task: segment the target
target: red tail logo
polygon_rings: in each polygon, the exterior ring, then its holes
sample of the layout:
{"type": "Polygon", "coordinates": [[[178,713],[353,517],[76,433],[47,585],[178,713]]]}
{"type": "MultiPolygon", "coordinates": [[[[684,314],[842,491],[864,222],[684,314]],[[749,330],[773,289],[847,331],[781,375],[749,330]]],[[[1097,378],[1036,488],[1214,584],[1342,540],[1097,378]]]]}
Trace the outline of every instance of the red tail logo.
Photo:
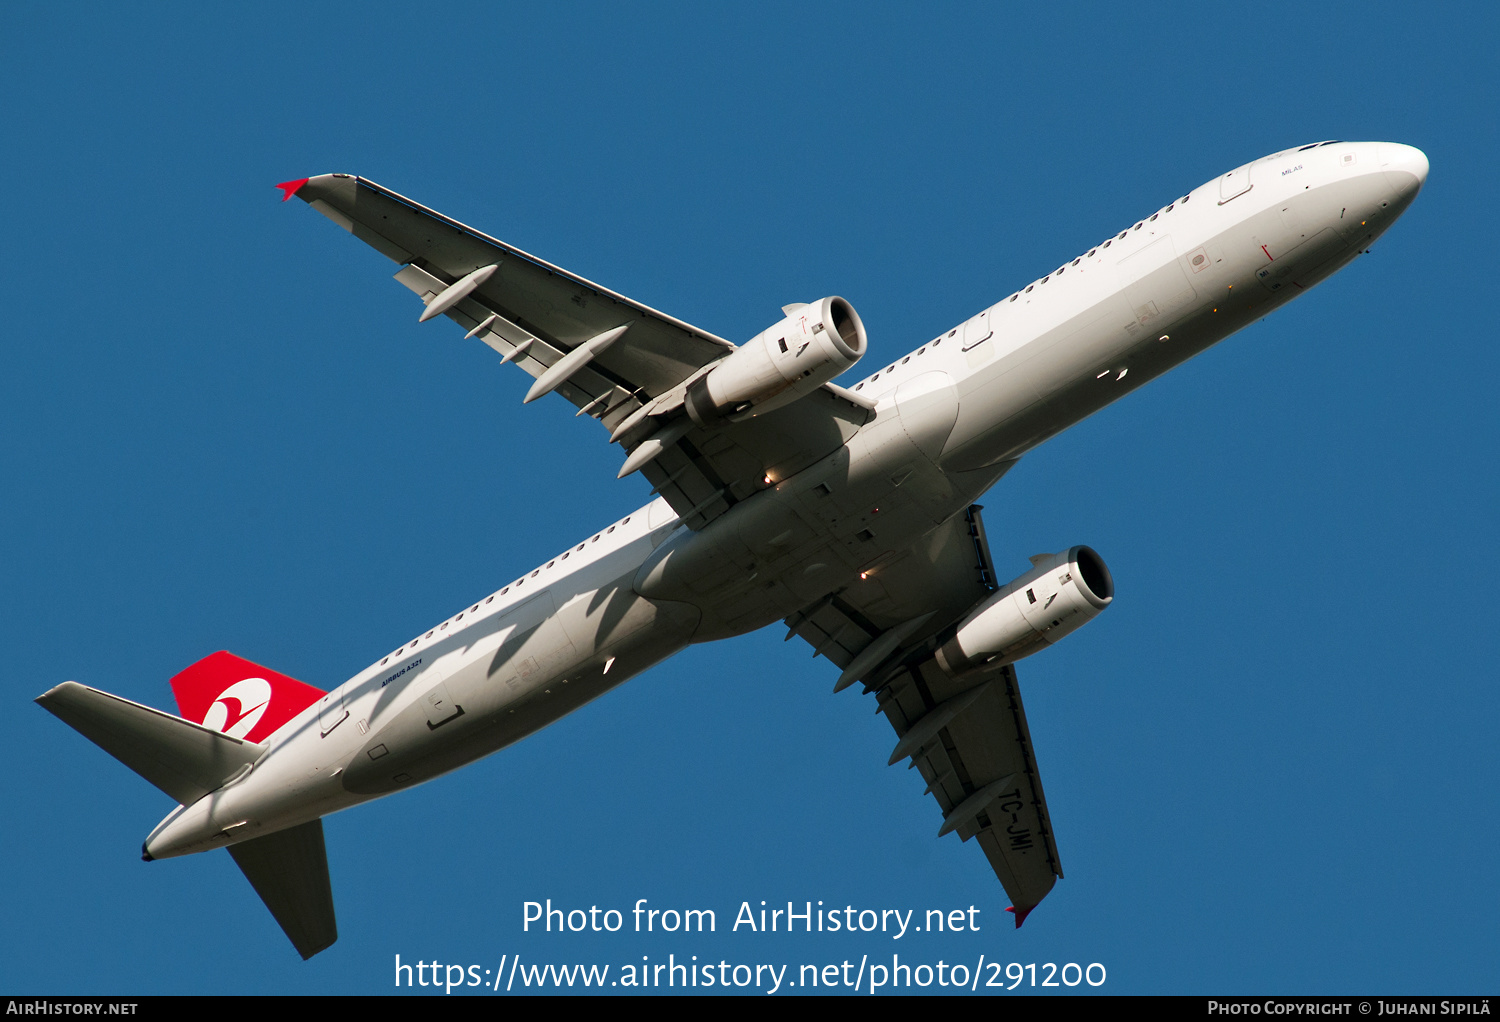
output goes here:
{"type": "Polygon", "coordinates": [[[171,683],[182,717],[235,737],[254,742],[262,741],[323,695],[323,691],[224,651],[203,658],[174,677],[171,683]]]}

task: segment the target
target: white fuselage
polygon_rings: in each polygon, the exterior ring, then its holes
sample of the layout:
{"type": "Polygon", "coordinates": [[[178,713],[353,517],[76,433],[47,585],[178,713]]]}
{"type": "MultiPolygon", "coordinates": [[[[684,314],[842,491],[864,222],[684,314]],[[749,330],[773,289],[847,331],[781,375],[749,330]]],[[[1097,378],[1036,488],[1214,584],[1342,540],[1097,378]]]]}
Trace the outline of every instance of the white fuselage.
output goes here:
{"type": "Polygon", "coordinates": [[[984,493],[1024,452],[1301,293],[1360,253],[1406,209],[1424,181],[1428,162],[1417,149],[1389,143],[1326,143],[1267,156],[1194,190],[852,387],[877,403],[876,413],[842,450],[750,497],[699,531],[685,529],[663,499],[641,508],[458,613],[351,678],[271,736],[267,752],[248,773],[166,818],[146,841],[153,859],[186,854],[262,836],[430,779],[528,735],[687,645],[753,630],[792,613],[900,553],[984,493]],[[866,542],[850,544],[847,530],[859,525],[866,542]]]}

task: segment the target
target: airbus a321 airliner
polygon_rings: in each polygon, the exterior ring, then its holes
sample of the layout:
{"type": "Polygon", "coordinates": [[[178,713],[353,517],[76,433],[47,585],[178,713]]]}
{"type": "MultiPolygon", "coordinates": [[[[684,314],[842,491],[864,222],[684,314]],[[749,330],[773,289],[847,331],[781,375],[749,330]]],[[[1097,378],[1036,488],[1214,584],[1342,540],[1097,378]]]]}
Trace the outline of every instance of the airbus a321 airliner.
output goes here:
{"type": "Polygon", "coordinates": [[[977,499],[1038,444],[1285,303],[1349,263],[1404,212],[1424,183],[1429,164],[1421,150],[1397,143],[1324,141],[1262,157],[1194,189],[846,389],[833,382],[867,352],[866,327],[843,297],[785,305],[781,319],[740,346],[556,267],[356,175],[328,174],[278,186],[398,264],[395,279],[423,300],[419,323],[444,316],[534,378],[526,402],[555,393],[601,424],[624,454],[619,476],[642,472],[656,500],[471,602],[327,693],[224,651],[212,654],[171,679],[181,717],[68,681],[36,701],[181,803],[144,840],[146,861],[226,847],[304,959],[337,939],[321,817],[421,783],[519,740],[688,645],[741,634],[781,621],[839,669],[835,692],[859,682],[895,730],[891,762],[912,761],[942,813],[938,834],[976,840],[1011,900],[1018,926],[1063,874],[1013,663],[1066,637],[1110,605],[1114,585],[1102,557],[1085,545],[1031,557],[1032,569],[1005,584],[996,579],[977,499]]]}

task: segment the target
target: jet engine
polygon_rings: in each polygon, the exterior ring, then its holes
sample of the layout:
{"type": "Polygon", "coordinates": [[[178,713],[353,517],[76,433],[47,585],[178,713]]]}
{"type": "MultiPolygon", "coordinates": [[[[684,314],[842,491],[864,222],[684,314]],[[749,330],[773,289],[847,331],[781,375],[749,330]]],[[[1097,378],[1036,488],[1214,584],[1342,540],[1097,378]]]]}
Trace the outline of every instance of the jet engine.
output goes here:
{"type": "Polygon", "coordinates": [[[1096,617],[1113,600],[1114,588],[1111,575],[1099,555],[1089,547],[1080,545],[1058,554],[1033,556],[1033,568],[979,603],[957,626],[953,635],[936,650],[936,662],[954,677],[980,665],[994,667],[1014,662],[1053,644],[1096,617]]]}
{"type": "Polygon", "coordinates": [[[689,416],[698,426],[707,426],[724,417],[746,418],[782,406],[834,379],[857,362],[867,349],[867,337],[861,321],[851,304],[839,297],[829,297],[812,304],[787,306],[784,319],[738,348],[690,386],[685,401],[689,416]]]}

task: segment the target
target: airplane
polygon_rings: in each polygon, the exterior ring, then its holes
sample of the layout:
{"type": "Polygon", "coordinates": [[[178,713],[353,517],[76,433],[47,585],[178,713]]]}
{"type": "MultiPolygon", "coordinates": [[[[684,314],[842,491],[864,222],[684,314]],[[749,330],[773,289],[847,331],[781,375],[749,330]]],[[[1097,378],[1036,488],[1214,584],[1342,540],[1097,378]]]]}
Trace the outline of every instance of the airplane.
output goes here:
{"type": "Polygon", "coordinates": [[[146,862],[226,847],[304,960],[338,939],[321,817],[425,782],[522,739],[686,647],[782,623],[839,670],[834,693],[859,683],[896,732],[890,759],[917,768],[942,813],[938,834],[975,840],[1009,897],[1018,928],[1063,874],[1014,665],[1082,627],[1112,604],[1115,583],[1101,556],[1084,544],[1031,557],[1032,568],[1009,582],[997,578],[977,500],[1037,445],[1310,289],[1360,255],[1412,204],[1430,169],[1421,150],[1397,143],[1322,141],[1270,154],[1206,182],[847,388],[834,382],[868,352],[866,326],[843,297],[787,304],[775,323],[740,346],[521,251],[360,176],[330,174],[281,183],[282,201],[296,197],[397,264],[396,280],[422,299],[419,323],[445,316],[533,378],[525,402],[556,394],[602,425],[624,454],[619,477],[642,473],[654,500],[462,608],[328,692],[220,650],[171,679],[180,717],[69,680],[35,700],[179,803],[142,843],[146,862]]]}

